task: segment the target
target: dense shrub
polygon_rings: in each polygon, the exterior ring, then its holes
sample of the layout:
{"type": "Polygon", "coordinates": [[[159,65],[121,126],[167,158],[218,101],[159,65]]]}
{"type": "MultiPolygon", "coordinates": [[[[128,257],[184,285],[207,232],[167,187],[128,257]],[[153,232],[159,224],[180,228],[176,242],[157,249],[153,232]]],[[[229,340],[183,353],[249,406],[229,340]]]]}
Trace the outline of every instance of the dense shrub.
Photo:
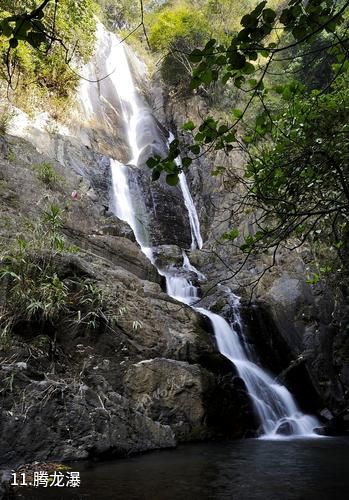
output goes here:
{"type": "MultiPolygon", "coordinates": [[[[57,4],[57,11],[55,11],[55,2],[49,2],[44,11],[44,18],[40,21],[46,33],[53,34],[56,39],[53,43],[44,37],[37,44],[28,42],[27,33],[19,34],[14,47],[9,51],[9,38],[13,34],[3,31],[0,36],[0,58],[2,62],[0,66],[0,80],[7,82],[16,99],[20,99],[25,93],[27,101],[29,94],[36,94],[36,100],[44,101],[53,96],[67,99],[76,88],[79,81],[76,71],[81,63],[86,62],[91,55],[93,50],[95,35],[95,20],[94,15],[97,10],[97,6],[93,0],[82,0],[78,2],[71,0],[60,0],[57,4]]],[[[15,2],[3,2],[3,9],[0,14],[0,21],[25,12],[30,12],[41,3],[27,0],[22,0],[15,2]]],[[[10,20],[10,27],[15,26],[10,20]]]]}
{"type": "Polygon", "coordinates": [[[10,334],[20,325],[30,324],[45,327],[47,331],[63,326],[82,325],[86,328],[91,328],[95,329],[104,324],[112,323],[113,319],[103,293],[96,282],[90,278],[79,275],[64,276],[57,262],[56,256],[68,253],[75,253],[78,249],[68,244],[61,231],[63,223],[62,213],[59,207],[51,205],[43,214],[40,220],[35,223],[26,220],[24,231],[15,240],[4,242],[0,247],[0,287],[2,299],[0,305],[0,335],[2,339],[10,334]]]}

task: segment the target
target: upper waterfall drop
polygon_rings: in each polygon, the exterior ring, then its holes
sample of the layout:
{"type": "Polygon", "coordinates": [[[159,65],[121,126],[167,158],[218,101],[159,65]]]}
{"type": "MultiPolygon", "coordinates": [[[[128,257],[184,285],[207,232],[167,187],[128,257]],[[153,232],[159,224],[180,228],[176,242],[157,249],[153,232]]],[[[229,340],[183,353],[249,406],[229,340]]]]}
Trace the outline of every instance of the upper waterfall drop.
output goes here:
{"type": "Polygon", "coordinates": [[[123,116],[125,121],[128,140],[132,154],[132,158],[130,158],[129,163],[137,165],[141,150],[139,147],[137,139],[137,126],[142,120],[140,103],[138,101],[138,97],[131,73],[124,46],[122,42],[118,40],[116,36],[111,36],[111,46],[110,51],[105,63],[108,73],[110,73],[110,79],[112,84],[115,89],[120,100],[123,116]]]}
{"type": "Polygon", "coordinates": [[[166,156],[168,149],[168,139],[164,128],[157,122],[148,104],[136,85],[146,81],[146,73],[140,70],[140,64],[137,59],[115,35],[106,31],[102,24],[97,25],[96,57],[85,68],[85,76],[90,80],[102,80],[97,84],[89,84],[83,81],[80,86],[79,99],[86,118],[98,135],[102,129],[102,141],[109,132],[108,147],[122,148],[123,164],[115,160],[121,155],[110,153],[113,188],[113,207],[116,214],[131,226],[140,245],[147,248],[160,244],[172,244],[171,230],[166,233],[164,225],[167,220],[176,222],[173,228],[176,232],[178,243],[188,241],[191,233],[191,248],[197,248],[202,246],[199,221],[184,174],[181,174],[178,188],[174,189],[160,183],[161,189],[151,183],[149,170],[144,163],[152,155],[166,156]],[[160,220],[156,218],[159,206],[165,206],[160,220]],[[181,234],[184,219],[189,221],[185,234],[181,234]],[[159,233],[164,234],[164,243],[157,243],[159,233]],[[178,211],[181,206],[187,209],[178,211]],[[129,149],[125,149],[125,142],[129,149]]]}

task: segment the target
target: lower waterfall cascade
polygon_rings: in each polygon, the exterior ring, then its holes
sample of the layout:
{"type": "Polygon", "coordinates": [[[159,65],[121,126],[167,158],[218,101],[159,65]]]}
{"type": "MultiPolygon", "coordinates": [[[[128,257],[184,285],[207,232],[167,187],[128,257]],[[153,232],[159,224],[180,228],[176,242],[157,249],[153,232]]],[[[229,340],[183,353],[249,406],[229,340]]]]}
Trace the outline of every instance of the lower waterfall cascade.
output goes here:
{"type": "MultiPolygon", "coordinates": [[[[253,355],[241,339],[236,325],[242,324],[239,311],[240,299],[231,293],[232,306],[236,324],[231,325],[222,317],[208,310],[194,306],[199,299],[198,288],[192,282],[189,276],[195,273],[199,281],[205,277],[191,264],[187,254],[183,250],[183,265],[180,271],[173,269],[158,269],[159,273],[166,278],[167,295],[191,307],[211,321],[219,351],[232,362],[245,385],[260,423],[259,433],[261,438],[279,439],[287,437],[319,437],[312,430],[321,425],[315,417],[303,414],[298,408],[293,397],[286,387],[275,381],[272,376],[254,362],[253,355]]],[[[142,127],[141,121],[145,103],[140,104],[124,46],[120,43],[115,35],[109,34],[112,39],[112,47],[108,59],[119,67],[118,77],[111,80],[115,83],[115,92],[119,98],[131,153],[130,164],[136,165],[140,154],[138,135],[142,127]]],[[[149,244],[144,230],[135,211],[129,181],[129,167],[111,158],[112,190],[112,202],[114,211],[117,217],[127,222],[133,230],[136,239],[145,255],[155,264],[152,248],[149,244]]],[[[201,248],[202,240],[198,215],[184,173],[180,174],[180,185],[190,225],[192,238],[192,248],[201,248]]],[[[87,109],[93,109],[93,105],[85,102],[87,109]]],[[[173,139],[173,135],[169,133],[168,144],[173,139]]],[[[147,109],[147,117],[151,116],[151,110],[147,109]]]]}
{"type": "MultiPolygon", "coordinates": [[[[225,357],[231,361],[236,368],[239,375],[244,382],[255,411],[260,423],[261,438],[278,439],[287,436],[319,437],[313,430],[321,425],[315,417],[303,414],[299,409],[292,395],[286,387],[276,382],[269,374],[250,359],[252,357],[245,344],[241,342],[239,335],[234,325],[230,325],[223,317],[208,310],[194,305],[199,299],[196,287],[182,277],[167,277],[167,291],[170,296],[192,307],[200,313],[209,318],[213,328],[218,349],[225,357]]],[[[240,298],[230,293],[233,303],[234,321],[242,328],[239,310],[240,298]]]]}

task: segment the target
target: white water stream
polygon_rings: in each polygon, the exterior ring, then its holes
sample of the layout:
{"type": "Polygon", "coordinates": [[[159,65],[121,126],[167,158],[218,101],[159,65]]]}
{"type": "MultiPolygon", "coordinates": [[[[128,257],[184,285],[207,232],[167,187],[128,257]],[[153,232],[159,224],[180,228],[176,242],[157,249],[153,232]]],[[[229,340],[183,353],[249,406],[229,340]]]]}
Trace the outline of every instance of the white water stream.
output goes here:
{"type": "Polygon", "coordinates": [[[237,332],[221,316],[197,307],[197,310],[211,319],[219,351],[233,363],[244,382],[248,392],[261,425],[262,437],[278,439],[281,434],[312,437],[317,436],[312,430],[320,425],[317,419],[311,416],[303,414],[297,406],[293,397],[286,387],[274,381],[268,373],[248,358],[247,354],[237,332]]]}
{"type": "MultiPolygon", "coordinates": [[[[219,351],[233,363],[244,382],[260,422],[260,432],[263,438],[284,438],[280,433],[295,436],[315,436],[312,430],[320,424],[315,418],[304,414],[299,410],[290,392],[282,385],[275,382],[272,377],[250,359],[252,355],[241,340],[236,328],[220,316],[202,308],[195,309],[209,318],[213,327],[219,351]]],[[[121,107],[132,157],[129,163],[136,164],[140,154],[139,139],[143,132],[144,113],[149,117],[152,111],[144,109],[144,104],[139,97],[133,79],[124,47],[114,35],[98,29],[98,43],[101,48],[105,42],[109,44],[105,62],[107,70],[112,71],[117,65],[118,71],[110,75],[110,81],[121,102],[121,107]]],[[[140,246],[149,259],[153,262],[152,249],[148,247],[144,232],[140,228],[135,211],[128,180],[128,167],[112,159],[111,163],[113,186],[113,202],[117,216],[130,225],[140,246]]],[[[192,307],[198,299],[198,290],[186,276],[195,273],[200,281],[203,277],[191,264],[186,254],[183,252],[183,266],[181,275],[169,272],[161,272],[166,278],[168,295],[192,307]]],[[[188,186],[185,175],[181,173],[180,182],[184,200],[189,216],[192,238],[192,246],[201,248],[202,240],[198,216],[188,186]]],[[[242,325],[239,313],[239,299],[233,295],[233,310],[235,314],[235,323],[242,325]]],[[[88,103],[88,93],[84,92],[83,98],[86,109],[94,109],[93,103],[88,103]]],[[[169,141],[174,140],[171,135],[169,141]]]]}
{"type": "MultiPolygon", "coordinates": [[[[184,202],[188,212],[190,224],[192,241],[191,248],[193,249],[197,248],[201,249],[203,245],[203,242],[200,230],[200,225],[199,220],[195,206],[190,192],[185,174],[182,172],[180,172],[179,177],[179,181],[182,192],[184,198],[184,202]]],[[[180,156],[175,159],[177,165],[182,169],[182,161],[180,156]]],[[[175,139],[173,134],[170,131],[169,138],[169,144],[175,139]]]]}

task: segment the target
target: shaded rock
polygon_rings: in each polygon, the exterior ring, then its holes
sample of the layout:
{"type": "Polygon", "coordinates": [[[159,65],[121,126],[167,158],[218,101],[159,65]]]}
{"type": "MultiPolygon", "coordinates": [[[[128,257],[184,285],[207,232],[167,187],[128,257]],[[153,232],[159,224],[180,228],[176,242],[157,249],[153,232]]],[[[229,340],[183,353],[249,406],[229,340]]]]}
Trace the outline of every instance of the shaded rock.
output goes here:
{"type": "Polygon", "coordinates": [[[349,409],[348,407],[334,415],[326,409],[321,412],[321,415],[325,421],[324,426],[315,430],[319,435],[332,436],[349,436],[349,409]]]}
{"type": "Polygon", "coordinates": [[[278,369],[273,371],[280,372],[286,370],[293,364],[294,368],[288,371],[285,376],[285,380],[292,391],[300,401],[303,407],[312,411],[319,409],[325,404],[330,409],[340,407],[345,404],[343,385],[337,373],[333,357],[333,342],[335,337],[339,339],[338,331],[333,321],[334,302],[330,293],[323,290],[312,290],[303,277],[297,274],[284,273],[276,279],[269,278],[271,286],[265,295],[256,301],[256,306],[251,312],[253,328],[256,333],[254,337],[259,352],[263,357],[268,348],[269,357],[274,356],[273,364],[277,363],[278,369]],[[295,361],[301,357],[304,361],[298,365],[295,361]]]}
{"type": "Polygon", "coordinates": [[[64,230],[66,234],[68,234],[71,241],[83,249],[93,253],[106,259],[117,266],[123,267],[140,278],[151,281],[160,282],[160,278],[154,266],[149,261],[140,249],[138,245],[126,238],[117,236],[93,234],[92,236],[83,233],[74,228],[70,228],[66,226],[64,230]]]}
{"type": "Polygon", "coordinates": [[[26,389],[26,397],[23,403],[25,412],[18,413],[15,408],[8,410],[2,409],[1,416],[0,451],[2,463],[14,463],[19,460],[35,459],[40,460],[54,459],[67,460],[85,459],[89,457],[110,455],[121,456],[150,449],[175,446],[175,441],[171,429],[158,423],[135,411],[124,397],[111,391],[104,393],[93,390],[85,385],[68,385],[64,382],[46,381],[46,383],[31,383],[26,389]]]}
{"type": "MultiPolygon", "coordinates": [[[[272,373],[277,374],[276,379],[287,386],[292,393],[296,396],[296,399],[303,411],[314,413],[322,406],[322,399],[314,380],[310,366],[310,353],[302,349],[295,349],[295,343],[289,344],[291,337],[289,333],[286,339],[279,329],[280,323],[275,323],[272,309],[275,306],[269,306],[259,301],[248,307],[243,306],[243,319],[246,325],[246,335],[252,349],[256,352],[262,365],[269,369],[272,373]]],[[[287,323],[289,329],[292,331],[291,317],[287,323]]],[[[283,328],[287,328],[285,323],[283,328]]]]}
{"type": "Polygon", "coordinates": [[[0,468],[0,499],[6,499],[11,498],[10,495],[10,485],[11,479],[12,479],[8,470],[1,470],[0,468]]]}
{"type": "Polygon", "coordinates": [[[129,367],[125,377],[125,390],[128,397],[134,401],[136,409],[155,420],[170,426],[175,432],[177,439],[184,441],[201,439],[226,435],[233,436],[242,436],[248,427],[253,431],[255,424],[249,402],[244,389],[239,393],[234,385],[233,368],[230,363],[230,373],[219,377],[200,366],[163,358],[157,358],[152,360],[142,361],[129,367]]]}
{"type": "Polygon", "coordinates": [[[289,436],[293,434],[293,429],[292,422],[285,421],[280,424],[276,431],[276,434],[285,436],[289,436]]]}
{"type": "Polygon", "coordinates": [[[125,380],[125,392],[135,403],[136,408],[143,411],[145,415],[149,415],[153,419],[171,426],[179,440],[184,440],[203,437],[208,434],[205,422],[206,411],[204,405],[205,394],[214,383],[214,377],[198,365],[191,365],[187,363],[173,360],[156,358],[152,360],[139,362],[128,369],[125,380]]]}
{"type": "Polygon", "coordinates": [[[167,184],[162,177],[157,183],[151,182],[151,173],[149,168],[145,165],[141,165],[137,168],[134,167],[129,169],[130,174],[129,183],[135,212],[142,219],[141,223],[146,229],[147,235],[149,235],[149,246],[174,245],[184,248],[190,248],[191,242],[191,235],[188,215],[185,207],[182,193],[179,186],[172,187],[167,184]],[[144,218],[144,214],[150,214],[144,218]]]}
{"type": "Polygon", "coordinates": [[[334,417],[332,413],[326,408],[322,410],[321,409],[320,416],[322,417],[326,420],[329,421],[333,419],[334,417]]]}

